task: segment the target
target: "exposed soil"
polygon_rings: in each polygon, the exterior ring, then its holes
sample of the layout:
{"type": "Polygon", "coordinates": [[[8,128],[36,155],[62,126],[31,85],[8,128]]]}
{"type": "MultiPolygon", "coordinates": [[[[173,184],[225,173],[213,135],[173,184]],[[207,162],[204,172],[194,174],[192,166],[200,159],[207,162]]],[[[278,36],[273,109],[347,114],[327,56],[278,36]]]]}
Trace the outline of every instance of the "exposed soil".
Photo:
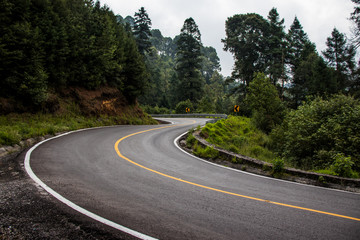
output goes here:
{"type": "Polygon", "coordinates": [[[133,237],[97,222],[84,216],[69,208],[55,199],[44,190],[38,186],[29,178],[24,169],[23,163],[25,151],[14,159],[6,161],[0,161],[0,239],[96,239],[135,239],[133,237]]]}
{"type": "Polygon", "coordinates": [[[53,93],[49,93],[46,101],[39,106],[28,106],[25,104],[10,98],[6,99],[0,97],[0,114],[4,115],[12,113],[41,112],[56,114],[65,114],[68,112],[78,112],[79,114],[97,116],[101,115],[116,116],[127,116],[143,118],[144,117],[144,113],[138,106],[137,102],[131,104],[119,90],[111,87],[104,86],[94,90],[90,90],[78,87],[70,87],[53,93]]]}

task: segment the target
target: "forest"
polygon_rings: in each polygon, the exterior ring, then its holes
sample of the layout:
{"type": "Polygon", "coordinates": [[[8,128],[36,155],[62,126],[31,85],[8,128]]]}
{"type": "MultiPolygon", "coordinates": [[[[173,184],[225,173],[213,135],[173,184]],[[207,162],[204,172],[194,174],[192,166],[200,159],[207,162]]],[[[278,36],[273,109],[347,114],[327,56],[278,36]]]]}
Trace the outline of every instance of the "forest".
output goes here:
{"type": "Polygon", "coordinates": [[[256,127],[276,140],[269,144],[278,155],[287,159],[295,165],[306,169],[332,166],[337,159],[359,171],[360,167],[360,102],[360,67],[356,59],[356,51],[360,44],[360,0],[351,0],[355,6],[349,17],[353,25],[353,36],[347,36],[334,28],[327,39],[325,50],[319,53],[315,45],[309,38],[296,16],[287,30],[276,8],[271,9],[266,18],[256,13],[237,14],[227,18],[225,26],[226,37],[222,41],[225,51],[229,51],[235,57],[232,76],[221,76],[220,60],[214,47],[203,45],[200,30],[193,17],[184,20],[183,26],[174,38],[163,36],[159,29],[152,29],[152,20],[145,8],[141,7],[133,16],[120,16],[98,1],[86,0],[0,0],[1,7],[0,12],[0,111],[2,115],[9,114],[5,105],[13,104],[12,111],[25,112],[47,112],[51,109],[52,97],[72,86],[92,90],[107,87],[118,89],[130,104],[139,104],[147,113],[185,113],[185,108],[190,108],[192,112],[233,114],[250,117],[256,127]],[[233,113],[235,104],[240,106],[240,113],[233,113]]]}
{"type": "Polygon", "coordinates": [[[52,1],[42,0],[20,1],[14,0],[1,0],[0,25],[1,32],[0,45],[0,72],[1,78],[0,97],[13,99],[31,109],[40,110],[50,94],[71,86],[82,87],[88,89],[95,89],[101,86],[107,85],[121,90],[130,102],[135,102],[138,96],[145,92],[147,71],[143,58],[138,50],[136,42],[131,31],[126,30],[122,24],[118,22],[113,12],[107,6],[101,6],[99,2],[95,2],[84,0],[56,0],[52,1]]]}

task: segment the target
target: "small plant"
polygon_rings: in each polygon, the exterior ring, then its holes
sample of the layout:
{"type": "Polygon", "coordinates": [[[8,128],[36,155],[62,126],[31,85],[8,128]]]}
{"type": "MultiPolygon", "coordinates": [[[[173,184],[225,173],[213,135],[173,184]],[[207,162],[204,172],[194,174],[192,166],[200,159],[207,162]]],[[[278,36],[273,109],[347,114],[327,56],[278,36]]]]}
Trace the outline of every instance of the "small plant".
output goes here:
{"type": "Polygon", "coordinates": [[[342,177],[352,177],[353,175],[352,167],[354,164],[354,163],[351,159],[351,157],[347,157],[343,154],[342,153],[338,153],[332,158],[334,158],[334,162],[331,167],[335,173],[342,177]]]}
{"type": "Polygon", "coordinates": [[[195,144],[194,147],[194,154],[199,157],[206,158],[214,159],[218,157],[220,152],[208,146],[204,148],[197,144],[195,144]]]}
{"type": "Polygon", "coordinates": [[[284,163],[283,159],[279,158],[275,158],[273,162],[273,174],[282,174],[284,171],[284,163]]]}
{"type": "Polygon", "coordinates": [[[189,133],[186,139],[186,146],[190,148],[195,144],[196,140],[194,136],[190,133],[189,133]]]}
{"type": "Polygon", "coordinates": [[[325,176],[319,176],[318,181],[323,184],[327,183],[326,182],[325,178],[323,177],[325,176]]]}

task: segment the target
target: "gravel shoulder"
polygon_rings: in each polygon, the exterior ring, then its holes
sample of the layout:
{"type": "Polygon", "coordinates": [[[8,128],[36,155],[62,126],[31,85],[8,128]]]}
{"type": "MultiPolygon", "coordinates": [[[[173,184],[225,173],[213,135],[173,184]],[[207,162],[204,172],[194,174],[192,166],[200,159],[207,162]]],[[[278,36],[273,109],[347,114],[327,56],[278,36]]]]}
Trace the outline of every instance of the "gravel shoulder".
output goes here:
{"type": "Polygon", "coordinates": [[[26,173],[23,165],[23,161],[26,150],[13,159],[4,161],[0,161],[0,239],[96,239],[134,239],[134,237],[128,235],[99,223],[84,216],[69,208],[55,199],[44,190],[38,186],[30,179],[26,173]]]}

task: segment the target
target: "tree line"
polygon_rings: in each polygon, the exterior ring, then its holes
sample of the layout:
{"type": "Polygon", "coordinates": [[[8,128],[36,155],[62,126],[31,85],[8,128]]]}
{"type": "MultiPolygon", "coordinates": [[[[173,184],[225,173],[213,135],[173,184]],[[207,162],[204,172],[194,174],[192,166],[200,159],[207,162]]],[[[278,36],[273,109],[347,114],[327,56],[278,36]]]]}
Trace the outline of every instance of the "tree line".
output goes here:
{"type": "Polygon", "coordinates": [[[311,42],[304,30],[298,18],[296,16],[287,33],[285,32],[284,19],[280,18],[276,8],[272,8],[266,19],[256,13],[238,14],[228,18],[226,22],[226,38],[222,40],[225,50],[230,52],[234,55],[235,63],[230,81],[236,82],[237,86],[234,90],[240,101],[245,99],[249,85],[253,79],[255,73],[265,73],[279,90],[281,98],[286,101],[287,105],[292,108],[296,108],[310,95],[317,95],[324,96],[340,92],[359,95],[359,71],[355,61],[356,49],[355,45],[347,39],[345,35],[334,28],[326,43],[327,47],[320,55],[317,51],[315,44],[311,42]]]}
{"type": "MultiPolygon", "coordinates": [[[[226,79],[220,74],[220,62],[215,49],[202,44],[200,31],[193,17],[186,19],[176,38],[164,37],[159,29],[151,29],[151,20],[144,8],[140,8],[133,17],[128,16],[124,19],[120,16],[115,14],[106,6],[101,6],[100,1],[84,0],[32,0],[24,2],[17,0],[0,0],[1,4],[0,72],[1,76],[0,89],[1,97],[14,98],[26,104],[40,106],[46,101],[49,94],[70,86],[77,86],[93,89],[106,85],[118,88],[132,102],[138,101],[143,104],[174,109],[178,103],[189,100],[197,111],[229,113],[236,100],[240,104],[242,113],[249,115],[249,105],[244,101],[255,73],[264,73],[277,88],[281,99],[290,107],[296,109],[310,94],[323,96],[340,92],[359,95],[359,71],[354,59],[358,44],[349,42],[346,36],[335,28],[327,41],[327,49],[320,55],[316,50],[316,45],[310,41],[296,16],[287,33],[285,32],[284,19],[280,19],[276,8],[271,9],[266,19],[255,13],[233,15],[227,19],[225,29],[224,49],[234,54],[235,63],[231,77],[226,79]]],[[[356,7],[351,17],[355,24],[359,23],[358,11],[356,7]]]]}
{"type": "Polygon", "coordinates": [[[0,0],[0,30],[1,34],[0,41],[0,97],[11,98],[23,103],[24,105],[38,108],[46,101],[49,94],[71,86],[77,86],[89,89],[94,89],[104,85],[111,86],[120,89],[132,104],[145,90],[145,81],[148,74],[146,67],[132,32],[127,30],[117,19],[114,13],[106,6],[101,6],[99,1],[83,0],[31,0],[27,1],[15,0],[0,0]]]}
{"type": "Polygon", "coordinates": [[[144,8],[140,8],[133,17],[129,15],[125,18],[118,16],[127,29],[131,29],[144,58],[149,74],[147,90],[144,95],[139,97],[139,102],[148,106],[151,112],[151,107],[157,107],[185,111],[186,107],[176,108],[179,103],[189,102],[188,106],[192,111],[219,112],[225,112],[232,104],[226,96],[226,88],[224,84],[224,77],[219,73],[221,69],[220,65],[220,61],[215,48],[209,46],[204,46],[201,41],[201,33],[194,19],[190,18],[186,19],[179,35],[173,38],[169,37],[164,37],[159,29],[151,29],[151,19],[144,8]]]}

